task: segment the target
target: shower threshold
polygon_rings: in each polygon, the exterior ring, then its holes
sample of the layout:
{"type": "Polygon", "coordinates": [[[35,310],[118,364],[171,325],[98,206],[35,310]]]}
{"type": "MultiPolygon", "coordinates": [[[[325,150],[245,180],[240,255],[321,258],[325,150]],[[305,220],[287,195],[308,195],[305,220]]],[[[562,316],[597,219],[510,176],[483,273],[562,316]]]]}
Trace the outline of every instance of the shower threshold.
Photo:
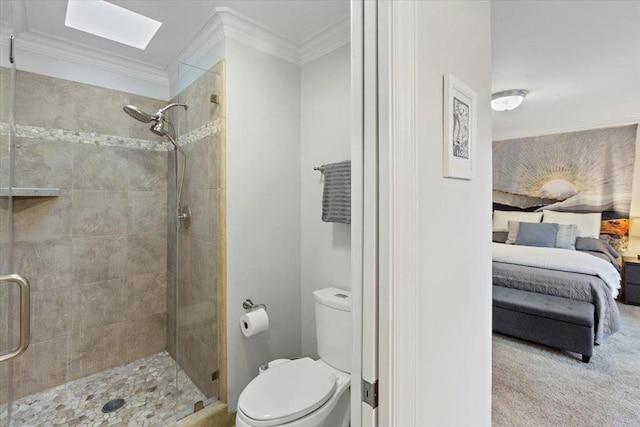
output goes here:
{"type": "MultiPolygon", "coordinates": [[[[176,363],[166,351],[136,361],[129,364],[116,367],[37,393],[15,400],[13,405],[12,426],[106,426],[110,425],[123,426],[175,426],[186,408],[193,410],[193,404],[200,400],[207,400],[188,377],[182,369],[178,368],[177,379],[179,386],[177,403],[176,407],[176,363]],[[102,409],[105,404],[114,399],[124,399],[126,403],[123,407],[113,412],[103,413],[102,409]]],[[[0,414],[0,425],[5,425],[6,413],[0,414]]]]}

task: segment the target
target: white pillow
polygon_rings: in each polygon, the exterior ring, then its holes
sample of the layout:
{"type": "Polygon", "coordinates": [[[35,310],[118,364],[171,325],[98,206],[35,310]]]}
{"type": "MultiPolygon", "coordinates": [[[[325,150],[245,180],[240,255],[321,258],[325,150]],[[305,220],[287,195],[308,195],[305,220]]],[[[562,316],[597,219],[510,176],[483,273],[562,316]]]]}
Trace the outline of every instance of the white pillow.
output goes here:
{"type": "Polygon", "coordinates": [[[543,222],[547,223],[568,224],[576,224],[578,228],[577,237],[584,237],[599,238],[602,213],[579,213],[559,212],[544,210],[543,222]]]}
{"type": "Polygon", "coordinates": [[[493,232],[509,232],[508,222],[509,220],[513,221],[522,222],[537,223],[541,222],[543,214],[539,212],[504,211],[495,210],[493,214],[493,232]]]}
{"type": "Polygon", "coordinates": [[[509,229],[507,239],[505,242],[507,244],[514,245],[516,240],[519,229],[520,222],[516,221],[509,220],[508,223],[508,227],[509,229]]]}

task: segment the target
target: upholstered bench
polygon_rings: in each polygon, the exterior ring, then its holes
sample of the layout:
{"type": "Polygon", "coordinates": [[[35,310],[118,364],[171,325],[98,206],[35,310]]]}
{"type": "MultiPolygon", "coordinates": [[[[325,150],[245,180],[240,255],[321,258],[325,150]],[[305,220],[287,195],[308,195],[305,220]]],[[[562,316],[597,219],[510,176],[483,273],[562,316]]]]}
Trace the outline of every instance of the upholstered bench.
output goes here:
{"type": "Polygon", "coordinates": [[[528,340],[545,345],[582,354],[582,361],[588,363],[593,352],[594,338],[594,307],[591,303],[555,296],[496,286],[493,286],[493,330],[500,333],[528,340]]]}

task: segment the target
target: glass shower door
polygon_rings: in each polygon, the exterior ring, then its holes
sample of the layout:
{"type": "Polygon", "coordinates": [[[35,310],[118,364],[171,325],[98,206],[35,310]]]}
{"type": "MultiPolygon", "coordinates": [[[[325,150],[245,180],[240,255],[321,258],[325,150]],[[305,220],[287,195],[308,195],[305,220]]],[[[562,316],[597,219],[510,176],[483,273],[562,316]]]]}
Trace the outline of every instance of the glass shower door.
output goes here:
{"type": "MultiPolygon", "coordinates": [[[[15,65],[11,63],[11,68],[0,68],[0,85],[1,89],[0,108],[0,126],[2,126],[0,134],[0,275],[6,275],[12,272],[12,212],[13,208],[12,195],[9,189],[11,181],[10,176],[11,171],[9,159],[11,137],[9,134],[11,130],[10,119],[14,119],[15,79],[15,65]]],[[[15,311],[13,306],[17,295],[10,283],[0,283],[0,354],[4,355],[11,352],[15,339],[13,332],[15,320],[14,315],[15,311]]],[[[0,426],[8,426],[10,421],[12,400],[12,361],[0,362],[0,426]]],[[[3,49],[2,56],[10,54],[3,49]]]]}
{"type": "Polygon", "coordinates": [[[179,142],[185,154],[186,159],[178,155],[178,178],[182,176],[182,168],[186,165],[181,194],[178,198],[179,188],[170,190],[170,210],[179,204],[181,212],[190,212],[190,222],[179,221],[173,235],[168,238],[174,242],[175,260],[173,271],[175,287],[171,296],[173,300],[169,315],[174,321],[172,354],[178,364],[179,416],[188,414],[218,400],[224,372],[219,363],[218,351],[221,326],[218,316],[218,306],[222,303],[219,294],[225,275],[223,262],[225,254],[223,217],[224,190],[222,164],[224,119],[221,114],[222,87],[224,64],[220,62],[209,71],[179,63],[179,82],[178,95],[171,101],[188,104],[187,111],[178,111],[174,121],[179,142]]]}
{"type": "Polygon", "coordinates": [[[11,36],[9,56],[11,69],[1,68],[0,73],[0,86],[2,90],[0,121],[1,130],[0,135],[0,426],[10,426],[11,420],[13,393],[12,385],[13,379],[13,361],[24,353],[29,343],[30,303],[30,287],[26,279],[14,273],[13,254],[13,203],[14,181],[14,160],[16,129],[15,117],[16,69],[13,57],[13,38],[11,36]]]}
{"type": "MultiPolygon", "coordinates": [[[[9,273],[11,246],[10,238],[11,234],[9,229],[10,225],[11,206],[8,188],[9,184],[8,175],[9,170],[8,166],[9,140],[8,129],[10,98],[10,92],[9,87],[11,75],[11,71],[3,67],[0,71],[0,87],[2,87],[0,102],[0,108],[1,114],[0,121],[2,128],[0,135],[0,191],[7,192],[0,197],[0,275],[4,275],[9,273]]],[[[2,284],[0,288],[0,354],[10,353],[12,341],[10,336],[13,309],[10,303],[10,297],[14,291],[9,286],[2,284]]],[[[11,407],[12,393],[11,387],[12,369],[11,362],[0,362],[0,426],[8,426],[11,407]]]]}

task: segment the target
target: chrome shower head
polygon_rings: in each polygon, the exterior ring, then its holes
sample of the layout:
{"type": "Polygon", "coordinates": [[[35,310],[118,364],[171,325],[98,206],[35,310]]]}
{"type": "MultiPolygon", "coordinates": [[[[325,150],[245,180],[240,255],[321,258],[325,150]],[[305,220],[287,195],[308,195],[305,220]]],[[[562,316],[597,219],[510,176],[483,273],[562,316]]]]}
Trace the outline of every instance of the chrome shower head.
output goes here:
{"type": "Polygon", "coordinates": [[[160,120],[152,125],[150,128],[151,132],[159,136],[167,136],[170,134],[169,133],[165,126],[165,122],[164,120],[160,120]]]}
{"type": "Polygon", "coordinates": [[[175,140],[174,131],[173,126],[169,120],[165,119],[165,114],[169,109],[180,106],[188,110],[188,103],[172,103],[157,111],[153,116],[144,112],[137,107],[132,105],[127,105],[122,108],[127,114],[135,119],[144,123],[154,122],[150,128],[151,132],[157,135],[168,137],[174,146],[178,151],[183,152],[182,150],[175,140]]]}
{"type": "Polygon", "coordinates": [[[160,120],[152,125],[150,129],[154,134],[161,136],[166,136],[172,144],[176,150],[184,155],[184,152],[180,146],[177,142],[174,136],[174,132],[171,123],[165,120],[160,120]]]}
{"type": "Polygon", "coordinates": [[[132,105],[127,105],[122,108],[128,115],[139,121],[144,123],[148,123],[156,119],[155,117],[149,114],[144,112],[138,108],[132,105]]]}

